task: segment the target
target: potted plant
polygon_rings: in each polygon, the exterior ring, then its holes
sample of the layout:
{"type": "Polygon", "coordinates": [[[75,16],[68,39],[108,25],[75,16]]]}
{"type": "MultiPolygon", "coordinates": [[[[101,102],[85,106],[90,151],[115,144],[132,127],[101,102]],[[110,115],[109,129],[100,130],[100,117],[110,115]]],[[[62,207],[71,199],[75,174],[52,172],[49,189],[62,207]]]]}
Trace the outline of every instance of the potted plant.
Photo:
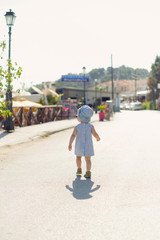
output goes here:
{"type": "Polygon", "coordinates": [[[100,110],[99,115],[99,121],[103,121],[105,117],[105,115],[104,111],[106,107],[105,105],[99,105],[97,108],[100,110]]]}

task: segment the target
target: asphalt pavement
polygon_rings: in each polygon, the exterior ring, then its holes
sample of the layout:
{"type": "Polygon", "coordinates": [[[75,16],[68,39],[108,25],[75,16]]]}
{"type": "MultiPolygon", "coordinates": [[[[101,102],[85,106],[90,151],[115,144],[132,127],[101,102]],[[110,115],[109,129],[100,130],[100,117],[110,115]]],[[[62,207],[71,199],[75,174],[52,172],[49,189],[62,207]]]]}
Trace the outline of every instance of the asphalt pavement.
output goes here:
{"type": "MultiPolygon", "coordinates": [[[[73,129],[65,130],[37,140],[0,149],[0,240],[79,240],[152,240],[159,240],[160,234],[160,179],[159,168],[160,170],[159,152],[160,112],[154,111],[121,111],[120,113],[116,113],[111,121],[95,122],[93,124],[101,139],[98,143],[94,137],[93,139],[95,154],[92,158],[92,175],[91,179],[85,179],[84,176],[86,169],[84,158],[82,158],[82,171],[83,173],[81,177],[76,177],[76,164],[74,152],[74,142],[72,151],[68,151],[68,143],[73,129]]],[[[78,125],[75,119],[66,121],[78,125]]],[[[61,122],[56,122],[52,124],[58,124],[61,122]]]]}

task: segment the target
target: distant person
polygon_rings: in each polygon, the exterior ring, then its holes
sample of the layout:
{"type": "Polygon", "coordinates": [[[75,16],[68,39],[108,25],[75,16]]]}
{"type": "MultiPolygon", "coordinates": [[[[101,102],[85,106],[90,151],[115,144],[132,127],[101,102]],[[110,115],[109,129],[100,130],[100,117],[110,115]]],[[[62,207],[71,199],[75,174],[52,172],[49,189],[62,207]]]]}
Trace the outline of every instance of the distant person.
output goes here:
{"type": "Polygon", "coordinates": [[[77,119],[80,123],[75,127],[71,136],[70,139],[68,148],[70,152],[72,149],[72,144],[76,136],[75,151],[77,167],[78,168],[76,174],[78,175],[82,174],[81,161],[81,157],[83,156],[85,157],[86,165],[86,174],[83,176],[86,178],[91,178],[91,156],[95,155],[94,154],[94,151],[92,139],[92,135],[97,139],[95,140],[100,141],[100,137],[99,136],[95,130],[94,126],[89,123],[91,118],[93,114],[93,111],[89,106],[85,105],[78,109],[78,114],[77,119]]]}

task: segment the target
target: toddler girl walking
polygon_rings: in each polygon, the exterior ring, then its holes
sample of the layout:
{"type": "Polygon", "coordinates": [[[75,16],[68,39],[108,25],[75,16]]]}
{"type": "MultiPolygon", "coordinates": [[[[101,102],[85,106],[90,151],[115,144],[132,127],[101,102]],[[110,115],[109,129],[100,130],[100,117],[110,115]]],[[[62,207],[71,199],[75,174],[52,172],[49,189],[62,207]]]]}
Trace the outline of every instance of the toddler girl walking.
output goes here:
{"type": "Polygon", "coordinates": [[[72,149],[72,144],[75,138],[76,138],[75,147],[75,151],[77,167],[77,171],[76,174],[78,175],[82,174],[81,161],[82,156],[86,157],[85,158],[86,164],[86,173],[84,176],[84,177],[89,178],[91,177],[91,156],[95,155],[94,154],[94,151],[92,139],[92,135],[97,139],[95,140],[100,141],[100,137],[99,136],[95,130],[94,126],[89,123],[91,118],[93,114],[93,111],[89,106],[85,105],[78,109],[78,112],[77,119],[80,123],[74,128],[72,135],[71,135],[68,148],[70,152],[72,149]]]}

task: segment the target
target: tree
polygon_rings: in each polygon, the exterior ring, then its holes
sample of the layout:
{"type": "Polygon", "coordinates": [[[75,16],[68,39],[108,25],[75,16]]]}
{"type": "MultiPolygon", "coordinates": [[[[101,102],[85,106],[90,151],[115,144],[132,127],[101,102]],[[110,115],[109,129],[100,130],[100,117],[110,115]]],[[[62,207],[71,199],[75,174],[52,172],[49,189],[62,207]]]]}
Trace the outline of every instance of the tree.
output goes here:
{"type": "Polygon", "coordinates": [[[89,72],[89,75],[92,80],[98,79],[102,78],[105,74],[105,69],[104,68],[100,68],[98,69],[94,69],[89,72]]]}
{"type": "MultiPolygon", "coordinates": [[[[7,91],[7,87],[9,86],[11,91],[13,90],[13,86],[12,84],[13,80],[20,78],[22,72],[22,68],[18,66],[16,62],[13,64],[11,61],[11,59],[8,59],[6,65],[6,67],[0,66],[0,93],[2,90],[6,92],[7,91]]],[[[11,116],[12,114],[8,108],[7,106],[7,103],[5,101],[1,101],[0,104],[0,116],[11,116]]],[[[3,58],[3,54],[6,48],[6,42],[4,41],[3,40],[0,44],[0,51],[1,49],[0,56],[1,61],[3,58]]],[[[0,96],[1,98],[4,96],[0,96]]],[[[12,104],[9,102],[8,104],[12,104]]]]}
{"type": "Polygon", "coordinates": [[[60,104],[62,96],[63,96],[63,94],[59,94],[59,95],[54,97],[50,94],[48,94],[47,97],[48,105],[55,105],[60,104]]]}
{"type": "Polygon", "coordinates": [[[154,105],[157,98],[158,98],[160,93],[158,87],[158,83],[160,83],[160,56],[156,56],[155,62],[152,64],[151,68],[151,72],[148,79],[148,85],[151,91],[150,90],[149,99],[153,101],[154,101],[154,105]]]}
{"type": "Polygon", "coordinates": [[[54,97],[50,94],[47,95],[47,100],[49,105],[55,105],[59,102],[58,101],[57,97],[54,97]]]}

